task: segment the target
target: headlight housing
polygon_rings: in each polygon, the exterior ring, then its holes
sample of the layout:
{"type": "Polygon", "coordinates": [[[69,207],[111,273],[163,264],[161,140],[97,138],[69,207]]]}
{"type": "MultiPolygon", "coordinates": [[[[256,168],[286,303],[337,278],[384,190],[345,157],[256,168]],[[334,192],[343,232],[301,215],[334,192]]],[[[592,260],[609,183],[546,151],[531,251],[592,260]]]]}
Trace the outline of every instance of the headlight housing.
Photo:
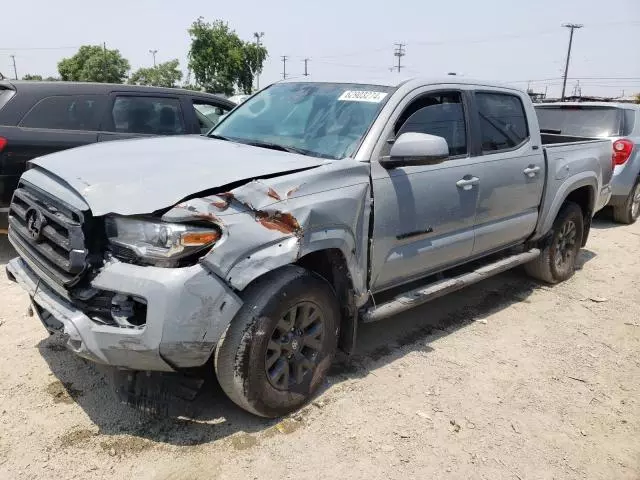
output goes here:
{"type": "Polygon", "coordinates": [[[116,257],[122,258],[137,263],[148,264],[163,267],[175,267],[184,265],[196,254],[214,245],[221,237],[221,231],[214,227],[203,227],[185,224],[163,222],[157,219],[119,216],[106,216],[105,223],[105,229],[109,242],[116,257]]]}

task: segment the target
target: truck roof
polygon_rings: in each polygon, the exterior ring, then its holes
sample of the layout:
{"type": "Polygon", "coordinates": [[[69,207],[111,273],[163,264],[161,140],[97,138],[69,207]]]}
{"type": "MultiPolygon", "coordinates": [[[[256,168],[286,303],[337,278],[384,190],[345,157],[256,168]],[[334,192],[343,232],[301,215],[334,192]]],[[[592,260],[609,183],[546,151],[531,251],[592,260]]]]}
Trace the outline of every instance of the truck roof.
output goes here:
{"type": "Polygon", "coordinates": [[[388,74],[374,75],[363,77],[357,77],[349,76],[345,77],[335,76],[310,75],[306,77],[293,77],[275,83],[295,83],[299,82],[322,83],[348,83],[370,85],[377,85],[391,87],[398,87],[405,84],[415,84],[415,86],[444,84],[452,84],[475,85],[508,89],[522,93],[523,90],[512,86],[493,81],[481,80],[455,75],[436,77],[408,76],[396,73],[386,73],[388,74]]]}

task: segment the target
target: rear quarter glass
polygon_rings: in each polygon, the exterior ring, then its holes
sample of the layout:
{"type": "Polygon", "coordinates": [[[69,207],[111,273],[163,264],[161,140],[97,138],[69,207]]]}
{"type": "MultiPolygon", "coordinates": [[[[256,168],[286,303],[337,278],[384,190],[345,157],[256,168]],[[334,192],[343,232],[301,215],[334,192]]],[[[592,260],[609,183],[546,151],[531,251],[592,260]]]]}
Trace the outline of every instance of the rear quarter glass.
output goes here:
{"type": "Polygon", "coordinates": [[[630,136],[634,131],[639,110],[628,109],[624,109],[623,129],[622,136],[630,136]]]}
{"type": "Polygon", "coordinates": [[[0,86],[0,109],[2,109],[11,98],[15,95],[15,91],[11,89],[0,86]]]}

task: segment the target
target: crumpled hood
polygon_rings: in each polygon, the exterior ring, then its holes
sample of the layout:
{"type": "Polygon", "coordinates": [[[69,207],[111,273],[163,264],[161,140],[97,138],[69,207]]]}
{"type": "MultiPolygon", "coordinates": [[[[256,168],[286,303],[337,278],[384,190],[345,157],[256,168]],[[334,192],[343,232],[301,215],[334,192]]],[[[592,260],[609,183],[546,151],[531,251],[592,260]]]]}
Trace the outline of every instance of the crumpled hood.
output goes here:
{"type": "Polygon", "coordinates": [[[197,136],[181,136],[144,139],[118,140],[81,147],[52,154],[33,160],[32,164],[47,170],[63,180],[83,197],[96,217],[110,213],[126,215],[148,213],[174,205],[187,196],[242,180],[315,167],[325,164],[327,160],[197,136]]]}

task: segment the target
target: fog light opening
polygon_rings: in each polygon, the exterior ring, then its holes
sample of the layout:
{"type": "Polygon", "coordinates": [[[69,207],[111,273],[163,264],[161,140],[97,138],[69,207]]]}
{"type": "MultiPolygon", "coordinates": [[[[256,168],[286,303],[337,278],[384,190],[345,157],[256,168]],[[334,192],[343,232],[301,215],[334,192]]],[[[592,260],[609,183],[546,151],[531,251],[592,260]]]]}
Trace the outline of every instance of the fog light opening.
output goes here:
{"type": "Polygon", "coordinates": [[[134,297],[122,294],[117,294],[113,296],[111,303],[111,317],[120,327],[129,328],[138,328],[143,327],[146,323],[146,317],[147,307],[146,302],[143,298],[134,297]]]}

